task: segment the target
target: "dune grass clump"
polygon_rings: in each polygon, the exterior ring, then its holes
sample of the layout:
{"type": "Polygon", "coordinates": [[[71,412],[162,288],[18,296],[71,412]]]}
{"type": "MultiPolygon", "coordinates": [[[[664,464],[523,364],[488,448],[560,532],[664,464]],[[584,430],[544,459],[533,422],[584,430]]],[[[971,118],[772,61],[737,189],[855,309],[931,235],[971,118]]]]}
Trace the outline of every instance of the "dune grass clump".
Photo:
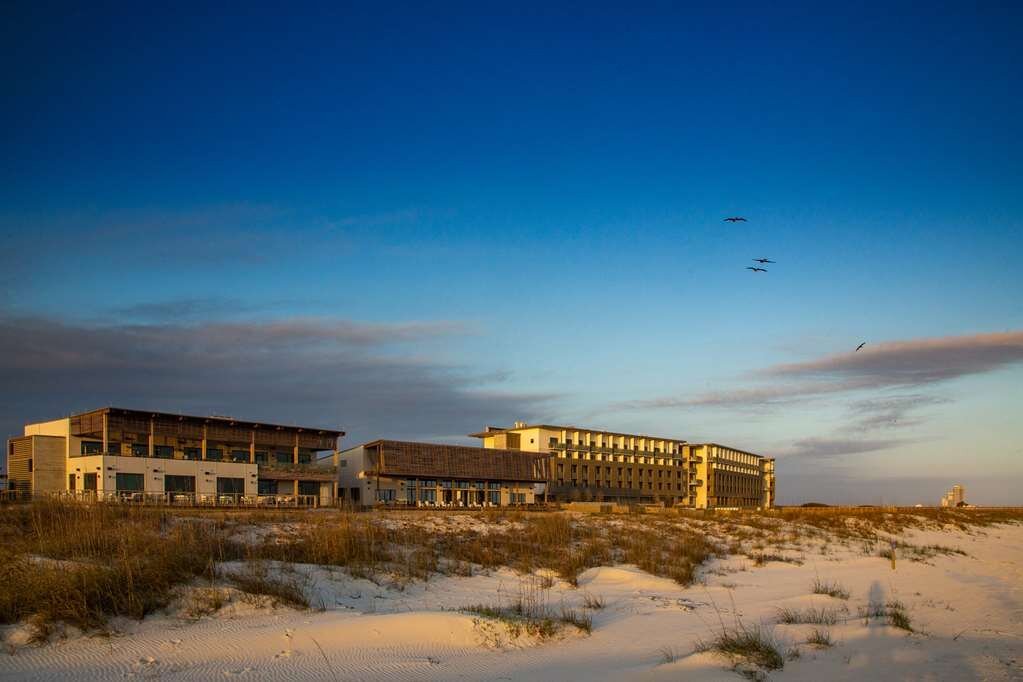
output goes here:
{"type": "Polygon", "coordinates": [[[761,679],[763,674],[758,671],[770,671],[782,669],[785,661],[777,642],[769,630],[761,626],[747,626],[737,622],[735,628],[724,628],[710,640],[697,642],[696,652],[712,651],[724,655],[731,659],[736,670],[754,679],[761,679]],[[743,666],[754,666],[753,670],[743,666]]]}
{"type": "Polygon", "coordinates": [[[812,584],[812,593],[830,596],[837,599],[848,600],[850,597],[850,592],[837,581],[824,581],[817,577],[812,584]]]}
{"type": "Polygon", "coordinates": [[[830,648],[835,645],[831,637],[830,631],[823,629],[814,629],[805,641],[807,644],[823,648],[830,648]]]}
{"type": "Polygon", "coordinates": [[[282,575],[273,575],[268,566],[260,562],[252,562],[242,571],[226,574],[227,580],[240,590],[251,595],[268,596],[274,606],[283,605],[300,609],[309,609],[309,602],[306,596],[301,581],[297,576],[289,577],[282,575]]]}
{"type": "Polygon", "coordinates": [[[834,609],[810,607],[804,610],[789,608],[778,608],[778,622],[784,624],[799,624],[836,625],[839,619],[838,612],[834,609]]]}

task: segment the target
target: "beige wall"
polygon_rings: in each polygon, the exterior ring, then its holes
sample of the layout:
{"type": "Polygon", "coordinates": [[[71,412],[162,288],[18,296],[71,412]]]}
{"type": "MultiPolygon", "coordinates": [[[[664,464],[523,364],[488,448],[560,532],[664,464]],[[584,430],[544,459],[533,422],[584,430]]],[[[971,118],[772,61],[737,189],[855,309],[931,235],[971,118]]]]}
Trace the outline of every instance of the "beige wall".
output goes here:
{"type": "Polygon", "coordinates": [[[76,490],[83,491],[83,476],[87,473],[96,473],[98,492],[114,492],[116,487],[116,473],[144,474],[144,492],[164,493],[164,475],[194,476],[196,480],[196,494],[212,495],[217,493],[216,480],[218,476],[244,479],[245,495],[257,495],[257,466],[249,463],[240,463],[163,459],[135,457],[92,455],[71,458],[68,462],[69,473],[76,475],[76,490]]]}

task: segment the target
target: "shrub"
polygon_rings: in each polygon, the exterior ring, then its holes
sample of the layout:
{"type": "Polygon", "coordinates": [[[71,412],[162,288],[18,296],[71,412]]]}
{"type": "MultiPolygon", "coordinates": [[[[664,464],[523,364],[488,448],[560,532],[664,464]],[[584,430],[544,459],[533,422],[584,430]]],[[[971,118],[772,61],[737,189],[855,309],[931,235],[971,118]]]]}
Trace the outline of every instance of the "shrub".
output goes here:
{"type": "Polygon", "coordinates": [[[848,600],[850,596],[849,591],[836,581],[823,581],[819,578],[816,578],[812,586],[812,592],[815,594],[821,594],[844,600],[848,600]]]}

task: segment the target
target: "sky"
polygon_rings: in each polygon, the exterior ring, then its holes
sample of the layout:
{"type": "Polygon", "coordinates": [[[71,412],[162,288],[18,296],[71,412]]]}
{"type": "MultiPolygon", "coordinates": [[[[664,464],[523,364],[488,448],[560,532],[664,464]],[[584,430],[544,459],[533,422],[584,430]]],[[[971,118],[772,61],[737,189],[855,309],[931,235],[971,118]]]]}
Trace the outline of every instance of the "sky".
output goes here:
{"type": "Polygon", "coordinates": [[[1023,11],[1018,2],[823,6],[818,3],[685,5],[336,3],[235,9],[183,4],[165,7],[7,3],[0,16],[0,435],[19,434],[22,424],[107,405],[342,428],[346,446],[380,437],[462,442],[486,424],[563,423],[724,444],[777,457],[779,502],[934,504],[953,483],[965,484],[969,502],[1023,504],[1023,11]],[[767,273],[747,270],[755,258],[768,258],[767,273]]]}

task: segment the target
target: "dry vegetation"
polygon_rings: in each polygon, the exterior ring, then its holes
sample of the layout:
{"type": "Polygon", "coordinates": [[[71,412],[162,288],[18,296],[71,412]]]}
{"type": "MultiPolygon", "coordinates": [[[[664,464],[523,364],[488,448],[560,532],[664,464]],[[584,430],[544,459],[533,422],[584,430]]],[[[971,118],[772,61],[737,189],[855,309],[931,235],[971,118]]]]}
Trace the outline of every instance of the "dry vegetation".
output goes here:
{"type": "MultiPolygon", "coordinates": [[[[209,588],[204,597],[193,597],[192,611],[198,618],[221,607],[223,586],[266,597],[273,603],[305,609],[308,603],[301,576],[279,570],[293,564],[314,564],[342,568],[350,574],[397,586],[436,575],[466,575],[506,566],[528,576],[542,570],[575,586],[580,572],[595,566],[628,563],[686,586],[696,580],[699,567],[712,556],[748,556],[756,566],[772,561],[801,562],[806,552],[818,548],[824,554],[835,541],[878,557],[890,544],[878,534],[949,527],[970,531],[990,524],[1023,522],[1020,511],[964,510],[920,510],[912,513],[871,510],[860,513],[787,510],[777,512],[716,515],[674,511],[658,514],[598,515],[500,510],[459,513],[356,513],[337,511],[225,512],[46,502],[0,507],[0,623],[31,622],[39,640],[45,639],[58,622],[88,630],[102,629],[111,615],[139,619],[170,604],[185,586],[209,588]],[[239,562],[243,569],[224,573],[225,562],[239,562]]],[[[549,609],[538,615],[524,605],[479,606],[502,615],[570,623],[585,630],[589,615],[549,609]]],[[[901,542],[895,546],[901,555],[923,559],[961,551],[937,545],[919,546],[901,542]]],[[[875,616],[910,630],[905,611],[888,604],[875,616]]],[[[812,591],[845,600],[849,594],[841,586],[818,581],[812,591]]],[[[722,641],[729,644],[755,634],[745,629],[722,641]]],[[[583,601],[588,610],[604,607],[599,596],[583,601]]]]}

